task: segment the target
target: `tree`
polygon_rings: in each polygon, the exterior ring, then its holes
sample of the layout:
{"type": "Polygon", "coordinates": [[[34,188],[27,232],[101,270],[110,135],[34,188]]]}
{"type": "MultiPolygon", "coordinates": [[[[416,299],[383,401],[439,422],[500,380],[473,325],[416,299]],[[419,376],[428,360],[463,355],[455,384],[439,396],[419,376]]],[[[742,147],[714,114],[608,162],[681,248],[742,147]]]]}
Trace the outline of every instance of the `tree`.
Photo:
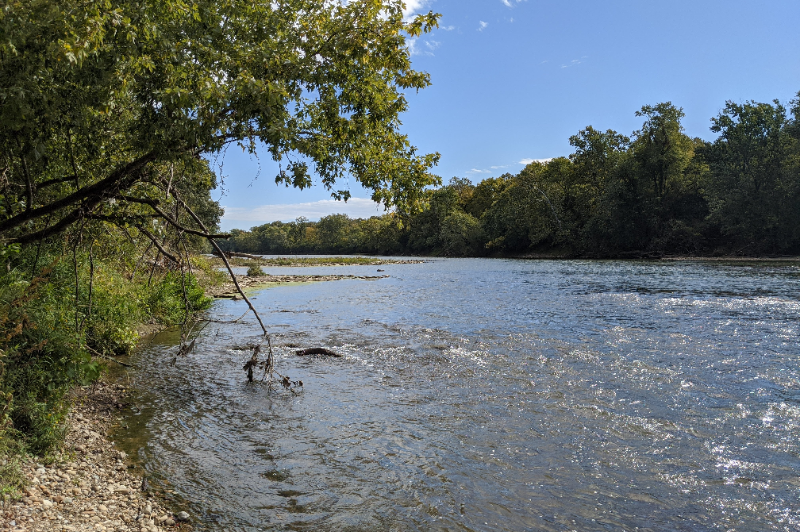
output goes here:
{"type": "Polygon", "coordinates": [[[721,135],[701,153],[710,168],[706,189],[712,220],[719,224],[724,234],[752,252],[776,252],[796,250],[800,242],[797,225],[800,190],[797,159],[798,141],[792,135],[792,123],[788,119],[785,107],[776,100],[773,104],[750,102],[739,104],[729,101],[722,112],[712,120],[712,130],[721,135]]]}
{"type": "Polygon", "coordinates": [[[480,219],[502,192],[508,184],[508,180],[502,176],[497,178],[487,178],[474,187],[470,196],[464,206],[464,210],[477,219],[480,219]]]}
{"type": "Polygon", "coordinates": [[[655,198],[662,198],[671,182],[680,179],[693,154],[693,147],[691,139],[683,133],[682,119],[685,115],[682,108],[676,108],[670,101],[653,106],[645,105],[635,115],[646,118],[642,128],[634,134],[635,139],[633,145],[634,157],[639,166],[640,175],[645,176],[651,181],[655,198]]]}
{"type": "Polygon", "coordinates": [[[211,236],[182,195],[176,181],[197,179],[208,170],[198,158],[219,153],[232,144],[254,152],[262,146],[281,167],[275,181],[300,188],[310,186],[312,170],[335,198],[348,198],[349,191],[336,189],[337,179],[350,175],[373,192],[374,200],[413,208],[423,187],[439,182],[427,170],[438,161],[438,154],[420,155],[399,130],[399,114],[408,108],[403,92],[428,86],[429,75],[412,70],[406,39],[436,26],[438,16],[430,13],[405,23],[399,0],[361,0],[344,3],[303,0],[245,3],[228,0],[200,0],[187,4],[178,0],[57,2],[53,0],[11,1],[0,12],[0,171],[3,178],[0,236],[5,243],[28,243],[97,221],[125,228],[132,227],[160,246],[144,223],[155,217],[185,233],[211,236]],[[187,171],[176,176],[176,165],[187,171]]]}

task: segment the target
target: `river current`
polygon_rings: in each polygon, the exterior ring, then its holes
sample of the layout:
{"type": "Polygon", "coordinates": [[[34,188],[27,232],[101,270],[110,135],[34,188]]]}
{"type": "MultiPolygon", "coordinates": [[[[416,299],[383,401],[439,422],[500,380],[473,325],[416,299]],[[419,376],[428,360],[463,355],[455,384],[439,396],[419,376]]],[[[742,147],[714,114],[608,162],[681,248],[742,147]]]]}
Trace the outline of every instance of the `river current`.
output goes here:
{"type": "MultiPolygon", "coordinates": [[[[163,333],[136,355],[131,378],[137,395],[119,443],[137,454],[140,464],[188,503],[199,531],[301,530],[432,530],[475,531],[513,530],[800,531],[800,265],[793,263],[542,261],[483,259],[435,259],[423,264],[304,268],[269,268],[269,273],[378,275],[377,267],[390,277],[373,280],[347,280],[271,287],[251,294],[273,338],[277,371],[305,384],[298,394],[247,382],[242,367],[251,354],[242,347],[258,341],[260,330],[252,315],[236,324],[210,324],[199,334],[193,352],[175,360],[177,333],[163,333]],[[328,347],[344,357],[296,357],[291,346],[328,347]]],[[[247,309],[243,301],[218,300],[209,313],[216,320],[237,319],[247,309]]]]}

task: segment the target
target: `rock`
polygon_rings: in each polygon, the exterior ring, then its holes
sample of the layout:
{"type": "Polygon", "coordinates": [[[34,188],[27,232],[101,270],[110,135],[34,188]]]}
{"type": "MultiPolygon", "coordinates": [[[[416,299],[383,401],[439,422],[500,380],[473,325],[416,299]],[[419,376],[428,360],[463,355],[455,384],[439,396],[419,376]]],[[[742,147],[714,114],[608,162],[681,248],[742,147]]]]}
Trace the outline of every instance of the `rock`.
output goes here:
{"type": "Polygon", "coordinates": [[[108,512],[108,508],[104,505],[102,504],[98,506],[98,510],[102,513],[104,513],[104,514],[108,512]]]}
{"type": "Polygon", "coordinates": [[[171,518],[168,518],[165,522],[164,524],[168,525],[166,526],[171,526],[175,525],[175,520],[171,518]]]}
{"type": "Polygon", "coordinates": [[[187,512],[183,511],[181,511],[174,517],[178,520],[176,521],[184,522],[188,522],[190,518],[190,516],[187,512]]]}
{"type": "Polygon", "coordinates": [[[43,507],[47,509],[51,508],[52,507],[54,503],[51,501],[47,499],[44,499],[42,502],[43,507]]]}

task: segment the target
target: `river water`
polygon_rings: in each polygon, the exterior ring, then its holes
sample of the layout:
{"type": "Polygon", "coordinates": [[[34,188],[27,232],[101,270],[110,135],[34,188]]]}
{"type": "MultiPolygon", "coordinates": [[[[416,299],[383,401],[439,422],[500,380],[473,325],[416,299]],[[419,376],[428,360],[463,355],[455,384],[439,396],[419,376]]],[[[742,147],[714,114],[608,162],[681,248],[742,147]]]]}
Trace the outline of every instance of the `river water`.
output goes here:
{"type": "MultiPolygon", "coordinates": [[[[511,530],[800,531],[800,265],[794,263],[535,261],[479,259],[435,259],[427,263],[379,266],[390,277],[272,287],[252,294],[274,339],[277,370],[305,383],[298,395],[247,382],[242,367],[250,355],[243,347],[258,340],[260,330],[251,315],[239,324],[211,324],[199,335],[193,353],[174,361],[176,333],[164,333],[134,358],[138,368],[131,376],[138,395],[120,438],[154,477],[160,478],[188,505],[200,530],[227,531],[286,530],[511,530]],[[297,357],[288,345],[331,348],[344,357],[297,357]]],[[[269,269],[271,273],[378,275],[374,266],[269,269]]],[[[217,320],[234,319],[247,310],[243,301],[219,300],[209,313],[217,320]]]]}

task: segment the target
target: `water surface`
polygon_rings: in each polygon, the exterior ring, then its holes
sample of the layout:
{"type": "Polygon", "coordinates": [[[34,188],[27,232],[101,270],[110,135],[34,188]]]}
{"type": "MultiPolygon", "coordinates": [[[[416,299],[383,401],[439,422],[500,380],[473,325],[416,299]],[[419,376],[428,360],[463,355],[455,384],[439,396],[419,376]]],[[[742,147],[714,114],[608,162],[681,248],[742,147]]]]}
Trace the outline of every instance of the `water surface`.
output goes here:
{"type": "MultiPolygon", "coordinates": [[[[380,266],[391,277],[372,281],[350,280],[270,288],[253,295],[273,338],[279,371],[305,383],[299,395],[246,383],[242,366],[250,354],[238,348],[258,340],[259,328],[251,317],[238,324],[210,324],[201,334],[192,353],[174,362],[176,334],[165,334],[139,354],[134,378],[139,394],[127,438],[147,469],[168,481],[207,530],[556,530],[800,530],[800,266],[790,263],[755,264],[443,259],[421,264],[380,266]],[[287,345],[327,346],[345,357],[296,357],[287,345]]],[[[269,269],[271,273],[376,275],[374,266],[269,269]]],[[[242,301],[219,300],[210,313],[216,319],[236,319],[247,309],[242,301]]]]}

